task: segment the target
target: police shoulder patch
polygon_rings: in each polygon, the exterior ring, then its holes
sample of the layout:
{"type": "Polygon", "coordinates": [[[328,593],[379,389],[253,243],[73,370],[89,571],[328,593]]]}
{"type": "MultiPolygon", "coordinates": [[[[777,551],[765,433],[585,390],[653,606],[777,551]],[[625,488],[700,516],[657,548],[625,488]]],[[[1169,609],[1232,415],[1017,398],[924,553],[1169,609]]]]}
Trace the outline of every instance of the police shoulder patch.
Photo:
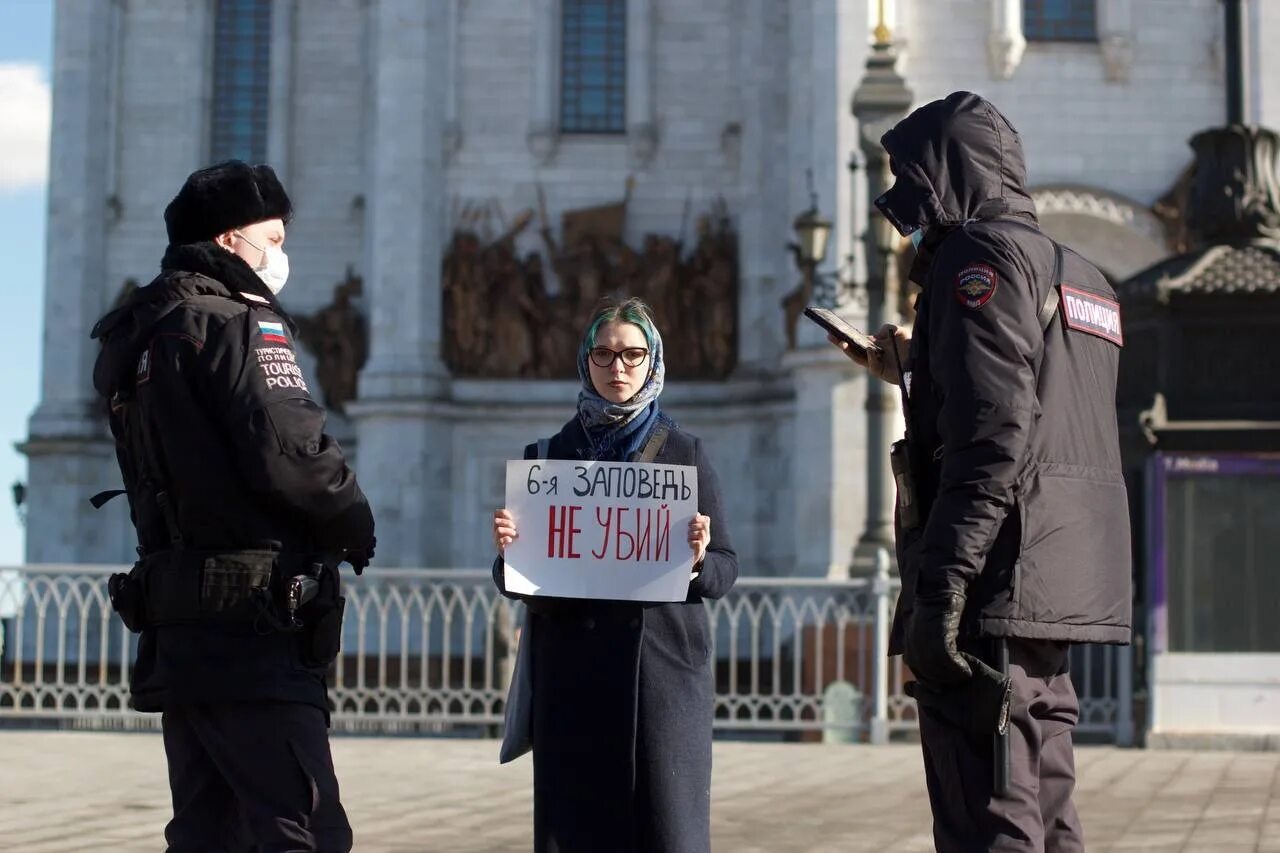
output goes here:
{"type": "Polygon", "coordinates": [[[955,286],[956,296],[961,305],[969,309],[979,310],[993,297],[998,285],[998,275],[992,267],[986,264],[970,264],[961,269],[956,277],[955,286]]]}
{"type": "Polygon", "coordinates": [[[1063,314],[1066,324],[1070,329],[1093,335],[1109,341],[1119,346],[1123,346],[1123,334],[1121,324],[1119,303],[1105,296],[1065,284],[1061,284],[1060,288],[1063,304],[1063,314]]]}
{"type": "Polygon", "coordinates": [[[294,350],[286,345],[256,346],[253,351],[267,390],[281,390],[298,391],[309,395],[309,389],[298,364],[294,350]]]}

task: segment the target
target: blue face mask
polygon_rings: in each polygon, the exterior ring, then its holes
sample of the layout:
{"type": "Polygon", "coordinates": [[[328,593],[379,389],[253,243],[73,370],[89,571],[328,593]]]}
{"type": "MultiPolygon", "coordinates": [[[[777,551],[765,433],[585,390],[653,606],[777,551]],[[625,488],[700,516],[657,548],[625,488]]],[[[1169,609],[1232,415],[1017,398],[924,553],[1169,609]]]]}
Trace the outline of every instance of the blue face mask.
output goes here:
{"type": "Polygon", "coordinates": [[[909,236],[910,239],[914,248],[918,251],[926,230],[923,226],[912,232],[909,236]]]}

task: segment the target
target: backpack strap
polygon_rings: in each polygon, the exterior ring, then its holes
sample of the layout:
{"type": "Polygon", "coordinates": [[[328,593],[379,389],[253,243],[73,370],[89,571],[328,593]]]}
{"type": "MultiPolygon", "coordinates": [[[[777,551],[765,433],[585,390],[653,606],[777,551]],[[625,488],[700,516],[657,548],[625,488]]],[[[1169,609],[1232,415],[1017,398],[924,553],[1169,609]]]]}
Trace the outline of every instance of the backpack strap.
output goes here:
{"type": "Polygon", "coordinates": [[[1060,301],[1060,294],[1059,287],[1063,282],[1063,269],[1064,261],[1062,248],[1056,241],[1052,241],[1055,253],[1055,262],[1054,273],[1048,293],[1039,313],[1039,321],[1043,333],[1047,333],[1048,329],[1057,313],[1060,301]]]}
{"type": "Polygon", "coordinates": [[[652,463],[664,445],[669,434],[669,429],[665,424],[659,423],[652,431],[643,448],[640,452],[632,461],[646,463],[652,463]]]}

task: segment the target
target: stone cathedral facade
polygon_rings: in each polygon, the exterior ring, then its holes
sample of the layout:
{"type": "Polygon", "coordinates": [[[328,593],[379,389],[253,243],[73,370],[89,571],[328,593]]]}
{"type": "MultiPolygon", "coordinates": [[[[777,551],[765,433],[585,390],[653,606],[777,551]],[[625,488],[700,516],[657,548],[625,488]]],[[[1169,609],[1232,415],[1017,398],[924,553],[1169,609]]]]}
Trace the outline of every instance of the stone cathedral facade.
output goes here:
{"type": "MultiPolygon", "coordinates": [[[[282,301],[301,321],[305,368],[375,507],[380,565],[477,568],[490,562],[489,513],[502,502],[504,461],[569,418],[577,394],[571,355],[589,307],[606,292],[642,293],[654,306],[668,341],[670,371],[664,408],[705,442],[725,484],[732,535],[747,574],[824,576],[848,567],[865,520],[865,379],[802,320],[791,347],[782,302],[800,280],[788,247],[794,217],[815,202],[834,227],[823,271],[850,285],[842,306],[860,326],[866,196],[860,172],[848,168],[859,132],[850,111],[879,8],[872,0],[58,0],[56,17],[53,128],[42,396],[23,446],[30,462],[27,560],[34,562],[126,562],[134,544],[123,500],[93,511],[87,497],[119,483],[112,448],[91,391],[92,324],[128,288],[151,280],[165,245],[162,210],[192,169],[231,156],[273,164],[296,204],[286,246],[293,271],[282,301]]],[[[1190,160],[1189,135],[1223,120],[1221,30],[1218,0],[896,0],[885,12],[917,105],[963,87],[992,98],[1022,132],[1043,224],[1119,281],[1173,252],[1168,195],[1190,160]]],[[[1255,8],[1255,40],[1280,30],[1273,12],[1255,8]]],[[[1252,107],[1260,121],[1280,110],[1258,85],[1252,107]]]]}

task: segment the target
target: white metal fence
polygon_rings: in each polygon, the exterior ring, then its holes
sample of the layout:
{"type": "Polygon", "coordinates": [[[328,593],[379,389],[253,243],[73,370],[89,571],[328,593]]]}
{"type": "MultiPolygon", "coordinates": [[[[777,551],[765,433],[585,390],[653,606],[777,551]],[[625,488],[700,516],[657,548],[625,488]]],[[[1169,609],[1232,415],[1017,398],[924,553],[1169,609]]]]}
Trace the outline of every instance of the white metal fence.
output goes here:
{"type": "MultiPolygon", "coordinates": [[[[886,657],[888,627],[898,587],[883,562],[878,577],[850,580],[742,578],[726,598],[706,603],[712,626],[716,686],[715,726],[720,730],[772,732],[812,739],[828,736],[885,742],[893,732],[915,728],[915,705],[903,692],[904,671],[899,658],[886,657]]],[[[520,606],[496,593],[487,570],[372,569],[345,585],[347,604],[341,653],[330,675],[334,727],[359,730],[489,732],[501,722],[520,606]]],[[[110,609],[105,578],[122,567],[33,565],[0,570],[0,617],[4,646],[0,653],[0,724],[7,720],[63,721],[85,728],[150,727],[159,717],[128,709],[128,682],[136,641],[110,609]]],[[[1081,701],[1081,729],[1130,743],[1133,735],[1129,650],[1109,647],[1079,647],[1073,654],[1073,673],[1081,701]]]]}

